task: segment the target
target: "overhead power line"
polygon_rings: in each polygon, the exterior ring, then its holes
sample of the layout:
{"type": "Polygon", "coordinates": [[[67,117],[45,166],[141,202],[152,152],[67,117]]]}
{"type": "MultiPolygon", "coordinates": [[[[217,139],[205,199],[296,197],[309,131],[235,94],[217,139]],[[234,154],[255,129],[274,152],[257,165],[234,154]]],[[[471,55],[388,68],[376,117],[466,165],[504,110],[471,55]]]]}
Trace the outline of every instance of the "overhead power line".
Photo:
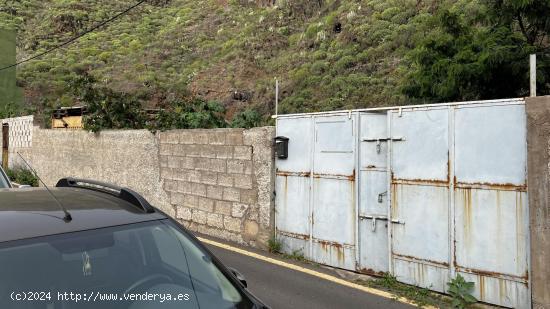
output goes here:
{"type": "Polygon", "coordinates": [[[15,67],[21,64],[41,57],[45,55],[63,47],[96,30],[124,15],[140,5],[146,2],[148,0],[142,0],[131,6],[110,18],[99,23],[91,28],[90,28],[76,36],[62,43],[43,52],[31,57],[15,63],[4,67],[0,68],[0,71],[15,67]]]}

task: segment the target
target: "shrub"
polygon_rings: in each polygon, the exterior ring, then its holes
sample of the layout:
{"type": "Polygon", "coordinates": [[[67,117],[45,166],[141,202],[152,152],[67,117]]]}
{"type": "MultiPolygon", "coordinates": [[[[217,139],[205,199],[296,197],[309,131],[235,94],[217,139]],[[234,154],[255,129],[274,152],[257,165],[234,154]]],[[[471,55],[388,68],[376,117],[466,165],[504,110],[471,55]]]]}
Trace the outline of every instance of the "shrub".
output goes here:
{"type": "Polygon", "coordinates": [[[469,305],[477,302],[477,300],[474,296],[470,295],[474,288],[474,282],[468,282],[458,273],[456,277],[447,283],[448,287],[448,292],[452,297],[452,304],[453,308],[458,308],[462,309],[468,307],[469,305]]]}
{"type": "Polygon", "coordinates": [[[10,181],[23,185],[29,185],[33,187],[38,187],[38,179],[33,172],[29,169],[21,167],[17,167],[15,168],[6,170],[6,173],[10,180],[10,181]]]}
{"type": "Polygon", "coordinates": [[[212,128],[226,127],[226,123],[223,116],[226,109],[218,102],[214,101],[207,101],[201,98],[196,97],[194,98],[190,98],[178,100],[170,103],[169,107],[161,111],[156,119],[150,128],[163,130],[176,129],[212,128]]]}
{"type": "Polygon", "coordinates": [[[282,243],[274,237],[272,237],[272,238],[268,240],[268,246],[269,252],[274,253],[281,253],[282,247],[282,243]]]}
{"type": "Polygon", "coordinates": [[[257,111],[250,108],[248,108],[243,111],[237,114],[236,114],[231,123],[231,127],[236,128],[250,128],[260,126],[262,121],[262,117],[261,116],[257,111]]]}

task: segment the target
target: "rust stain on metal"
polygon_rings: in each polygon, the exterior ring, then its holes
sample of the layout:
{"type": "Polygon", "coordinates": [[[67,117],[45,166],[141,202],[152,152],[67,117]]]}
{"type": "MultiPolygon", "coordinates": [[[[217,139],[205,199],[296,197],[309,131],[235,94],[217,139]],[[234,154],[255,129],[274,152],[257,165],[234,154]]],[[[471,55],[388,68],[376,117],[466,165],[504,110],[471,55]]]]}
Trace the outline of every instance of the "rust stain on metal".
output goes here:
{"type": "Polygon", "coordinates": [[[393,178],[391,182],[396,184],[415,185],[436,186],[447,186],[449,185],[448,180],[425,179],[403,179],[393,178]]]}
{"type": "Polygon", "coordinates": [[[447,155],[448,159],[447,164],[447,182],[450,186],[450,180],[451,182],[450,178],[451,172],[450,155],[448,150],[447,155]]]}
{"type": "Polygon", "coordinates": [[[465,188],[461,190],[463,195],[464,218],[465,217],[464,223],[465,237],[466,244],[467,246],[470,242],[470,228],[472,225],[472,198],[471,191],[469,188],[465,188]]]}
{"type": "Polygon", "coordinates": [[[491,277],[495,278],[504,277],[514,278],[523,280],[527,282],[529,278],[529,275],[527,270],[524,275],[520,276],[502,273],[491,271],[481,270],[472,268],[468,268],[460,266],[458,266],[459,271],[462,271],[468,273],[474,274],[480,276],[491,277]]]}
{"type": "Polygon", "coordinates": [[[309,235],[307,235],[296,233],[289,232],[278,230],[277,232],[281,235],[293,238],[305,240],[309,240],[309,235]]]}
{"type": "Polygon", "coordinates": [[[321,248],[323,251],[328,252],[328,247],[329,245],[324,242],[320,242],[321,248]]]}
{"type": "Polygon", "coordinates": [[[380,277],[384,276],[385,274],[384,272],[380,271],[374,271],[373,269],[367,268],[360,268],[356,270],[360,273],[361,273],[373,276],[380,277]]]}
{"type": "Polygon", "coordinates": [[[350,181],[353,182],[355,181],[355,169],[354,169],[351,175],[332,174],[330,174],[314,173],[313,176],[315,178],[345,178],[345,179],[350,181]]]}
{"type": "Polygon", "coordinates": [[[310,177],[311,173],[309,172],[295,172],[281,171],[277,170],[276,173],[277,176],[283,176],[285,177],[289,176],[302,177],[310,177]]]}
{"type": "Polygon", "coordinates": [[[420,279],[419,282],[421,283],[425,282],[425,274],[426,270],[425,265],[420,263],[421,264],[416,264],[418,265],[417,267],[419,275],[418,278],[420,279]]]}
{"type": "Polygon", "coordinates": [[[338,262],[343,262],[345,259],[345,249],[342,244],[324,240],[314,239],[315,242],[319,244],[322,250],[327,253],[334,257],[334,256],[337,258],[338,262]],[[336,255],[334,255],[334,251],[336,251],[336,255]]]}
{"type": "Polygon", "coordinates": [[[398,215],[399,206],[398,199],[398,194],[397,189],[398,191],[398,187],[397,185],[392,183],[391,186],[391,198],[390,213],[392,217],[397,217],[398,215]]]}
{"type": "Polygon", "coordinates": [[[457,265],[456,248],[456,236],[455,239],[453,241],[453,264],[456,268],[457,265]]]}
{"type": "Polygon", "coordinates": [[[344,260],[344,248],[340,247],[336,247],[337,253],[337,258],[339,262],[343,262],[344,260]]]}
{"type": "Polygon", "coordinates": [[[460,188],[485,189],[494,190],[510,191],[527,192],[527,185],[517,185],[509,183],[500,183],[478,182],[474,182],[470,183],[464,182],[457,182],[455,176],[455,187],[460,188]]]}
{"type": "Polygon", "coordinates": [[[424,262],[440,266],[444,267],[448,267],[449,265],[449,263],[445,262],[440,262],[427,259],[424,259],[412,256],[399,254],[392,252],[392,253],[394,256],[403,258],[409,260],[413,261],[424,262]]]}
{"type": "Polygon", "coordinates": [[[343,248],[343,245],[339,243],[328,241],[324,240],[314,239],[314,241],[320,244],[324,247],[328,247],[329,246],[337,248],[343,248]]]}
{"type": "Polygon", "coordinates": [[[522,241],[518,241],[524,237],[525,232],[523,230],[524,221],[523,216],[523,204],[522,197],[520,192],[516,192],[516,237],[518,240],[516,243],[516,261],[521,261],[523,256],[525,255],[524,249],[522,247],[522,241]]]}
{"type": "Polygon", "coordinates": [[[506,290],[505,281],[503,280],[498,280],[499,290],[499,298],[502,303],[503,301],[503,297],[506,296],[506,290]]]}
{"type": "Polygon", "coordinates": [[[484,277],[482,276],[478,276],[479,280],[480,299],[480,300],[484,300],[485,298],[485,286],[484,277]]]}

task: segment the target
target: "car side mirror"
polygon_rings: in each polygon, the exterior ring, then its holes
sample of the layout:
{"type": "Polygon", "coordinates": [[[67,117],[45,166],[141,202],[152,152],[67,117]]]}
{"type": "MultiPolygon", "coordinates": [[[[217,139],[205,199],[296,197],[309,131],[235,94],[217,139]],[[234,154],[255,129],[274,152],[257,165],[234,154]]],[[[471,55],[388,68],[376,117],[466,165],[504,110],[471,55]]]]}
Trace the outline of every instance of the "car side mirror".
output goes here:
{"type": "Polygon", "coordinates": [[[247,282],[245,278],[240,272],[235,269],[231,267],[228,267],[228,268],[230,271],[241,284],[245,287],[247,287],[247,282]]]}

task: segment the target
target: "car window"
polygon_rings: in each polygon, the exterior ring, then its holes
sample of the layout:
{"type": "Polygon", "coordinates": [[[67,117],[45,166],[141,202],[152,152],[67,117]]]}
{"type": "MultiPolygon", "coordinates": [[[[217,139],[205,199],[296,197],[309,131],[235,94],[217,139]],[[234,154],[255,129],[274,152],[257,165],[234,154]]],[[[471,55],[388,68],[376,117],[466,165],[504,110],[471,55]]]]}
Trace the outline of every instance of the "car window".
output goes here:
{"type": "MultiPolygon", "coordinates": [[[[208,286],[208,290],[218,290],[223,300],[227,301],[231,303],[236,303],[241,302],[242,298],[239,292],[212,261],[209,255],[193,244],[188,237],[186,237],[181,233],[177,233],[174,227],[170,227],[175,237],[179,240],[181,248],[187,248],[185,252],[189,267],[191,276],[196,280],[205,285],[208,286]]],[[[203,293],[202,290],[198,292],[198,297],[208,297],[208,293],[203,293]]],[[[203,303],[199,298],[199,303],[203,303]]]]}
{"type": "Polygon", "coordinates": [[[81,308],[124,308],[133,309],[156,308],[249,308],[253,305],[239,287],[229,280],[211,259],[208,253],[202,250],[175,224],[167,220],[161,220],[123,226],[34,238],[33,239],[0,243],[0,308],[64,309],[81,308]],[[12,298],[13,294],[26,292],[50,294],[28,294],[32,297],[46,297],[37,301],[23,301],[12,298]]]}
{"type": "Polygon", "coordinates": [[[0,166],[0,188],[9,188],[9,181],[5,173],[4,172],[0,166]]]}

